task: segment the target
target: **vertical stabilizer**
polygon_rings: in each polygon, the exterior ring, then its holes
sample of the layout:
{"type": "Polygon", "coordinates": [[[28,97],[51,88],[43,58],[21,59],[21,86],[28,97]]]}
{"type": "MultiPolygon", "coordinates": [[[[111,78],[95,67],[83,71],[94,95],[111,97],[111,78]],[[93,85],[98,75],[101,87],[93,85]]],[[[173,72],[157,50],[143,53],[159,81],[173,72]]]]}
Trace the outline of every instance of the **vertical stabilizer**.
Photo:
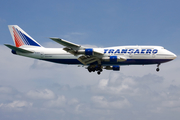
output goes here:
{"type": "Polygon", "coordinates": [[[16,25],[8,25],[10,32],[16,47],[26,46],[30,46],[43,47],[37,42],[30,36],[18,26],[16,25]]]}

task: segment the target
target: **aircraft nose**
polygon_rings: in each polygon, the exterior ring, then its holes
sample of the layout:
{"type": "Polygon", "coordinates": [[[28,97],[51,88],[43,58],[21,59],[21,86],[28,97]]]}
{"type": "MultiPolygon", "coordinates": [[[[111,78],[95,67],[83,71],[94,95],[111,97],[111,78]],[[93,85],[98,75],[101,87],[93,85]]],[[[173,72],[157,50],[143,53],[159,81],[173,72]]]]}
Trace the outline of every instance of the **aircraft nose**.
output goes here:
{"type": "Polygon", "coordinates": [[[174,53],[174,59],[177,57],[174,53]]]}
{"type": "Polygon", "coordinates": [[[172,59],[175,59],[177,57],[176,54],[172,53],[172,57],[173,55],[172,59]]]}

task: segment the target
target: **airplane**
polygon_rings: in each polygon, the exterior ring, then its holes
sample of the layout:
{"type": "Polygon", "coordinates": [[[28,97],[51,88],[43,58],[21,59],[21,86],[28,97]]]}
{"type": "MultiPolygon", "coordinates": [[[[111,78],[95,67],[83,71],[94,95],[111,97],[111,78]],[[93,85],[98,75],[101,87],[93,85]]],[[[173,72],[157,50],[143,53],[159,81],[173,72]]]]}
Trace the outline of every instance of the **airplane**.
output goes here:
{"type": "Polygon", "coordinates": [[[73,43],[63,39],[51,37],[50,39],[66,47],[62,48],[46,48],[42,46],[36,41],[17,25],[8,25],[12,38],[14,42],[15,46],[8,44],[3,44],[12,50],[12,53],[18,55],[37,59],[51,62],[63,64],[78,65],[86,66],[86,68],[89,72],[93,72],[97,71],[98,76],[103,70],[103,69],[116,71],[120,71],[120,66],[125,65],[146,65],[157,64],[156,72],[160,71],[159,67],[161,63],[164,63],[172,60],[176,58],[177,56],[173,53],[165,49],[164,47],[160,46],[121,46],[112,47],[100,48],[92,48],[84,47],[80,45],[73,43]]]}

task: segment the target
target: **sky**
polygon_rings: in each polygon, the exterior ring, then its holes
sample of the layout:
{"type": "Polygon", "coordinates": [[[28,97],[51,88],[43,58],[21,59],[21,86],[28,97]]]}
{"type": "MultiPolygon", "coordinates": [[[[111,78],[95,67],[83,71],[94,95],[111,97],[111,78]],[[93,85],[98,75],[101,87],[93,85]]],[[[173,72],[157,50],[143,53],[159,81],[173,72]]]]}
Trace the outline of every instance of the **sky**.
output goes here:
{"type": "Polygon", "coordinates": [[[93,119],[98,120],[152,120],[170,120],[180,120],[180,79],[179,75],[180,71],[180,53],[179,48],[180,40],[180,6],[179,8],[180,1],[176,0],[99,0],[93,0],[89,1],[85,0],[63,0],[38,0],[34,1],[24,0],[0,0],[0,54],[1,58],[0,63],[0,119],[13,120],[25,119],[28,120],[37,120],[41,119],[48,120],[82,120],[86,119],[89,120],[93,119]],[[6,47],[2,44],[14,44],[7,26],[15,24],[19,26],[43,46],[46,47],[63,47],[48,38],[51,37],[59,37],[77,44],[98,47],[105,47],[127,45],[158,45],[164,47],[177,55],[176,59],[170,62],[161,64],[159,73],[155,71],[157,65],[137,66],[121,66],[121,71],[112,71],[104,70],[100,76],[95,73],[90,73],[83,67],[79,67],[75,65],[66,65],[51,63],[15,55],[11,54],[11,50],[6,47]]]}

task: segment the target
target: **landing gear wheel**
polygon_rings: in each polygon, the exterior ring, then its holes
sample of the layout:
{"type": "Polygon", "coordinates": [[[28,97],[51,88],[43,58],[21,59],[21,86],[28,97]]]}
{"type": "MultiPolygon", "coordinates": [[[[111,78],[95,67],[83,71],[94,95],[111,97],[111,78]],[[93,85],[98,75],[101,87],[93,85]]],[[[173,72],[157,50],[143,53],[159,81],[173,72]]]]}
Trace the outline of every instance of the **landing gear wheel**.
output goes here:
{"type": "Polygon", "coordinates": [[[88,69],[89,72],[92,72],[91,69],[88,69]]]}
{"type": "Polygon", "coordinates": [[[157,73],[160,69],[158,68],[156,69],[157,73]]]}
{"type": "Polygon", "coordinates": [[[160,64],[158,64],[157,67],[156,71],[158,72],[160,69],[159,68],[160,64]]]}
{"type": "Polygon", "coordinates": [[[97,73],[99,76],[101,72],[99,71],[97,73]]]}

